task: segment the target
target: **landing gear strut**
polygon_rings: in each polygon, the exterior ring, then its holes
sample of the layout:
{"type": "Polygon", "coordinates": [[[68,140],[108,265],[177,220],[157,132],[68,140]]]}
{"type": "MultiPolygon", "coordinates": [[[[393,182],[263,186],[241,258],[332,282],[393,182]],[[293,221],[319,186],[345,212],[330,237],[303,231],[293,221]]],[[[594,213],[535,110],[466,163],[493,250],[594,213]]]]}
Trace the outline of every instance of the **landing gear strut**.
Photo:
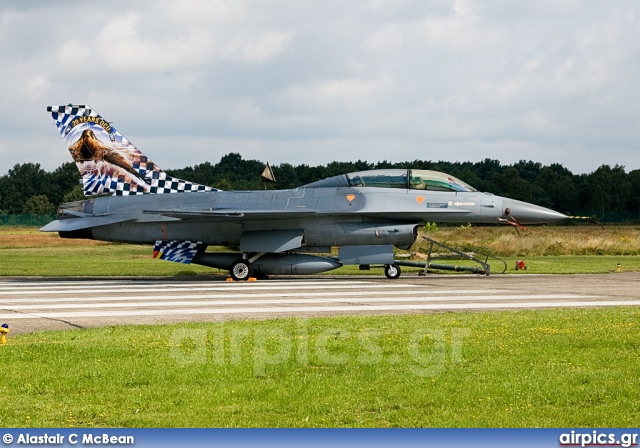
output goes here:
{"type": "Polygon", "coordinates": [[[385,276],[389,279],[395,279],[399,278],[401,274],[401,270],[399,265],[394,264],[388,264],[384,266],[384,270],[385,276]]]}

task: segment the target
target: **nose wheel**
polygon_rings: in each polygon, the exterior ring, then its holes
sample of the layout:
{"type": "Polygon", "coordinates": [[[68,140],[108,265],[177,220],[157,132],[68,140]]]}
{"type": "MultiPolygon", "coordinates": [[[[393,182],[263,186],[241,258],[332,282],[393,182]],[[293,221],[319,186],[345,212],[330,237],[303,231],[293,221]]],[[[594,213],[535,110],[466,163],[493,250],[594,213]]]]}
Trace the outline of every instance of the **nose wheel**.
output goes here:
{"type": "Polygon", "coordinates": [[[385,276],[389,279],[396,279],[400,277],[401,273],[401,271],[400,266],[393,264],[389,264],[385,265],[384,270],[385,276]]]}

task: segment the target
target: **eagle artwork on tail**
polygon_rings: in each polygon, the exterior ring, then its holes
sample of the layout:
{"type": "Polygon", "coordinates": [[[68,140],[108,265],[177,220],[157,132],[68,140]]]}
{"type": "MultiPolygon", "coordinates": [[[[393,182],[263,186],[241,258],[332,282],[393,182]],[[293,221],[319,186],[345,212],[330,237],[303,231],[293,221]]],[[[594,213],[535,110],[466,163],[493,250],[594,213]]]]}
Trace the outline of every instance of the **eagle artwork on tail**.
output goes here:
{"type": "Polygon", "coordinates": [[[117,179],[122,182],[141,187],[148,192],[149,186],[135,169],[134,166],[140,166],[140,162],[147,162],[146,157],[137,151],[128,151],[125,158],[119,153],[127,150],[125,148],[116,149],[107,145],[97,138],[91,129],[85,129],[78,140],[69,146],[69,150],[74,160],[78,165],[83,175],[89,174],[99,178],[112,178],[117,179]]]}
{"type": "Polygon", "coordinates": [[[157,166],[107,121],[87,105],[69,105],[63,106],[50,106],[46,109],[51,114],[60,134],[64,139],[71,154],[82,176],[82,185],[85,196],[108,194],[116,196],[126,196],[130,195],[217,191],[217,189],[172,177],[157,166]]]}
{"type": "Polygon", "coordinates": [[[131,163],[112,148],[104,144],[96,138],[92,130],[84,130],[79,140],[68,148],[73,158],[76,163],[83,163],[87,161],[93,161],[97,163],[99,161],[107,162],[123,169],[137,177],[138,173],[134,169],[131,163]]]}

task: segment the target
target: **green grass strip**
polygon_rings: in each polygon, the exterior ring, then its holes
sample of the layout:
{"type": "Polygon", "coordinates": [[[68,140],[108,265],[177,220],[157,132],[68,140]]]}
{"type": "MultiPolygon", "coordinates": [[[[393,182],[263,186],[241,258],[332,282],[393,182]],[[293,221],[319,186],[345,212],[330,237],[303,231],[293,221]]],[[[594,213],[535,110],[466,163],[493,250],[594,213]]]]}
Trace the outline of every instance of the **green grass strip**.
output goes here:
{"type": "Polygon", "coordinates": [[[1,427],[482,427],[630,427],[640,422],[640,309],[615,308],[476,313],[461,313],[229,322],[154,326],[124,326],[11,336],[0,349],[3,371],[0,387],[1,427]]]}
{"type": "MultiPolygon", "coordinates": [[[[166,276],[189,275],[228,275],[227,271],[210,268],[193,264],[188,265],[163,261],[152,258],[150,246],[111,244],[104,245],[19,248],[0,248],[0,276],[166,276]]],[[[587,255],[577,256],[506,257],[507,273],[515,273],[515,259],[524,259],[528,269],[517,273],[549,274],[605,273],[616,271],[619,262],[623,271],[640,271],[640,256],[587,255]]],[[[326,273],[330,275],[383,275],[383,269],[373,269],[369,271],[362,271],[356,266],[347,266],[326,273]]],[[[472,265],[472,263],[461,260],[433,260],[437,263],[457,265],[472,265]]],[[[494,275],[503,270],[503,264],[489,259],[494,275]]],[[[420,269],[403,268],[403,273],[415,275],[420,269]]],[[[445,274],[450,272],[440,271],[445,274]]]]}

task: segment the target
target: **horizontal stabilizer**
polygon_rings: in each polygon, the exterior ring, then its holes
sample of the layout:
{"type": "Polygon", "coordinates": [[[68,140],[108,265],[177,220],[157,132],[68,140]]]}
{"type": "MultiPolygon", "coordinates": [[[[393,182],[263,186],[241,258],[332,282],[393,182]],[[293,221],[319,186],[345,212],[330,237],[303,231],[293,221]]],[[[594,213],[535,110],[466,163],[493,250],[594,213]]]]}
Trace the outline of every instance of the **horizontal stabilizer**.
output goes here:
{"type": "Polygon", "coordinates": [[[78,218],[74,218],[55,220],[41,228],[38,230],[45,232],[66,232],[84,229],[106,225],[122,222],[135,220],[129,215],[110,215],[106,216],[94,216],[78,218]]]}

